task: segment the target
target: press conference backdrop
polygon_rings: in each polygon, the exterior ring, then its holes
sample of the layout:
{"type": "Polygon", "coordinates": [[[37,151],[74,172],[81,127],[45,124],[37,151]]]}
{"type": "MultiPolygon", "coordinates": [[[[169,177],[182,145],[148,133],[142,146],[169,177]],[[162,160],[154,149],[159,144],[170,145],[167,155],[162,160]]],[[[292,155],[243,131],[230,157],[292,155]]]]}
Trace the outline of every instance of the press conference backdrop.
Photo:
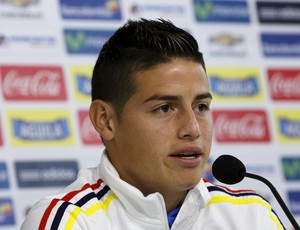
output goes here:
{"type": "MultiPolygon", "coordinates": [[[[0,191],[0,229],[19,229],[30,207],[40,198],[57,192],[75,179],[78,169],[95,166],[100,160],[103,146],[88,117],[91,88],[90,84],[92,69],[102,45],[117,28],[130,18],[164,18],[185,29],[195,36],[205,57],[211,89],[214,98],[212,108],[214,127],[213,147],[209,163],[224,153],[235,155],[245,163],[248,171],[267,177],[279,191],[296,219],[300,219],[300,1],[204,0],[62,0],[0,0],[0,191]]],[[[272,203],[276,211],[289,230],[291,226],[267,187],[261,183],[246,179],[234,187],[255,189],[272,203]]],[[[212,176],[210,163],[206,166],[205,177],[218,183],[212,176]]]]}

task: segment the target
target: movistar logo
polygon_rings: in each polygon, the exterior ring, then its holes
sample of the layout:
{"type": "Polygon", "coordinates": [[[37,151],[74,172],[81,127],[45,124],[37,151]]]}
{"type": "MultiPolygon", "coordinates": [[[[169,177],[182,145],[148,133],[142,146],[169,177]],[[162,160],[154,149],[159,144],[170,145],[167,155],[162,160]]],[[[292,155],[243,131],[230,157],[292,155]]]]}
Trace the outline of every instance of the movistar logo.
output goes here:
{"type": "Polygon", "coordinates": [[[237,1],[239,0],[233,1],[225,0],[219,1],[221,0],[194,0],[194,11],[197,21],[202,22],[204,21],[209,22],[219,22],[246,23],[250,22],[248,6],[247,1],[237,1]]]}
{"type": "Polygon", "coordinates": [[[85,34],[82,32],[79,31],[73,34],[69,33],[67,33],[65,34],[65,38],[66,44],[68,48],[69,49],[73,51],[77,51],[81,49],[84,45],[85,38],[85,34]]]}
{"type": "Polygon", "coordinates": [[[208,18],[208,16],[212,13],[213,7],[213,5],[211,1],[204,1],[203,3],[195,2],[194,9],[197,16],[198,17],[202,19],[208,18]]]}
{"type": "Polygon", "coordinates": [[[282,161],[283,170],[286,180],[300,180],[300,158],[283,158],[282,161]]]}

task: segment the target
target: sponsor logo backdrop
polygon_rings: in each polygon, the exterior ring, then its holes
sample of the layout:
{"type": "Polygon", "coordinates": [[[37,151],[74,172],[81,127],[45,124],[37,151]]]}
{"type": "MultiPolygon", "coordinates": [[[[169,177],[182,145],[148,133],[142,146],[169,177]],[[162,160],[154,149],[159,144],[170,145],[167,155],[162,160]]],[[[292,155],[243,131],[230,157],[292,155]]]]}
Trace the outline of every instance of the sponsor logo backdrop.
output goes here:
{"type": "MultiPolygon", "coordinates": [[[[153,0],[138,1],[134,0],[30,0],[22,1],[0,1],[0,229],[18,230],[31,206],[44,196],[56,193],[75,179],[79,168],[92,167],[99,163],[103,145],[88,116],[91,74],[99,51],[104,43],[115,30],[129,18],[167,18],[177,25],[191,32],[197,39],[206,61],[208,75],[214,100],[212,110],[215,126],[212,153],[203,176],[218,183],[211,174],[211,163],[220,155],[225,153],[235,155],[244,162],[249,172],[258,173],[268,178],[280,192],[298,221],[300,220],[300,47],[300,0],[277,1],[241,0],[167,0],[163,1],[153,0]]],[[[255,189],[273,204],[274,208],[288,229],[292,229],[287,219],[269,190],[264,184],[245,178],[244,181],[234,187],[255,189]]]]}

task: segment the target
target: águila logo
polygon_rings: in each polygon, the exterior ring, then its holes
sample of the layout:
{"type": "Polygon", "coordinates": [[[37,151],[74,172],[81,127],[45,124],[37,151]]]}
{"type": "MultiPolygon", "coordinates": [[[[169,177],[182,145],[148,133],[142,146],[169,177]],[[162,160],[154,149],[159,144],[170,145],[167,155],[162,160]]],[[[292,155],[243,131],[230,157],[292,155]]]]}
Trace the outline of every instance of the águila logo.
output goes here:
{"type": "Polygon", "coordinates": [[[6,100],[10,101],[21,100],[28,101],[33,100],[33,101],[56,100],[66,100],[66,92],[63,73],[62,68],[57,66],[1,66],[1,78],[3,95],[6,100]]]}
{"type": "Polygon", "coordinates": [[[215,126],[214,133],[215,137],[218,142],[269,142],[270,140],[269,128],[265,111],[259,110],[213,110],[214,128],[215,126]]]}
{"type": "Polygon", "coordinates": [[[71,115],[69,110],[52,109],[34,110],[26,110],[17,109],[13,110],[6,110],[6,120],[8,127],[11,144],[14,146],[28,146],[32,147],[37,146],[62,146],[73,145],[74,143],[73,127],[72,122],[71,115]]]}
{"type": "Polygon", "coordinates": [[[268,75],[269,87],[271,95],[271,98],[276,101],[276,100],[280,101],[281,100],[289,100],[293,101],[296,100],[300,100],[300,69],[269,69],[268,71],[268,75]]]}

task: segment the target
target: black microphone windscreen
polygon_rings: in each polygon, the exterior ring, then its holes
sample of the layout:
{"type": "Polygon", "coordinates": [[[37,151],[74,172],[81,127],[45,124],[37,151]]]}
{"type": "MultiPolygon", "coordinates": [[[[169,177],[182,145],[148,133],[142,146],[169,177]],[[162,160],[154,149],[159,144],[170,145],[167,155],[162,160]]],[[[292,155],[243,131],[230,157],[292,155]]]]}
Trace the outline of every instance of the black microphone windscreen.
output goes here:
{"type": "Polygon", "coordinates": [[[230,155],[221,155],[221,156],[217,158],[214,162],[212,166],[212,172],[215,178],[219,181],[226,184],[235,184],[239,182],[244,179],[243,173],[245,173],[246,169],[243,163],[238,159],[230,155]]]}

